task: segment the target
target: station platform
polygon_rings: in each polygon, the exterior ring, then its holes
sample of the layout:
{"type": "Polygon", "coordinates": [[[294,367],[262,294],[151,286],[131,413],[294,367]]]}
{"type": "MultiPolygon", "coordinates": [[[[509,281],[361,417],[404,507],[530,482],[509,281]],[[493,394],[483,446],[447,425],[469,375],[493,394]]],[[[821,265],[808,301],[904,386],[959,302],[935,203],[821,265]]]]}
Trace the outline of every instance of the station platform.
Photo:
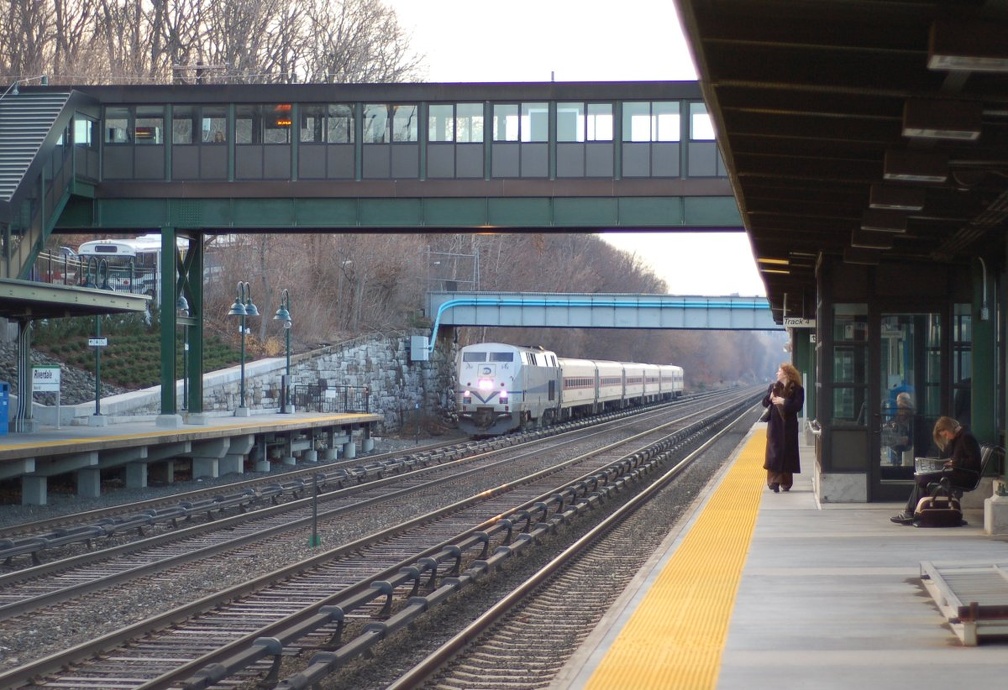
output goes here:
{"type": "Polygon", "coordinates": [[[720,473],[607,614],[550,687],[554,690],[584,689],[781,690],[847,690],[851,688],[935,690],[999,687],[1004,681],[1008,636],[981,638],[978,646],[965,646],[921,578],[923,563],[990,568],[1008,589],[1008,538],[984,534],[982,511],[964,511],[968,525],[951,528],[919,528],[891,523],[889,517],[904,508],[901,503],[818,504],[812,488],[814,449],[801,447],[802,471],[790,492],[774,494],[767,488],[762,467],[766,424],[756,424],[720,473]]]}
{"type": "Polygon", "coordinates": [[[280,414],[267,413],[248,416],[201,416],[198,424],[167,426],[156,420],[130,421],[105,425],[57,427],[40,427],[29,433],[10,433],[0,436],[0,480],[16,479],[21,481],[21,502],[26,505],[47,505],[48,479],[61,474],[74,473],[78,497],[95,498],[101,494],[102,470],[124,467],[126,488],[146,488],[151,470],[157,474],[158,481],[173,483],[177,462],[188,463],[191,478],[216,478],[225,474],[243,472],[247,460],[252,461],[257,471],[268,471],[272,461],[293,465],[298,458],[308,461],[336,458],[340,453],[347,458],[354,458],[358,440],[366,453],[373,448],[372,427],[382,419],[380,415],[365,413],[302,413],[280,414]]]}

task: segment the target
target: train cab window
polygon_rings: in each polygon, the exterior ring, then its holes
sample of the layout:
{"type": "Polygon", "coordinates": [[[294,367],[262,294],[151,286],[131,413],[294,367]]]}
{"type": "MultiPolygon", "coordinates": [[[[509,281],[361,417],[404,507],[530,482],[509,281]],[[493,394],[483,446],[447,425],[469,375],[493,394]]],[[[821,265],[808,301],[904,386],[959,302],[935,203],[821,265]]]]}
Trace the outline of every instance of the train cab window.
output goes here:
{"type": "Polygon", "coordinates": [[[509,352],[494,352],[490,354],[490,361],[495,362],[513,362],[513,353],[509,352]]]}
{"type": "Polygon", "coordinates": [[[486,362],[486,353],[482,352],[468,351],[463,353],[463,362],[486,362]]]}

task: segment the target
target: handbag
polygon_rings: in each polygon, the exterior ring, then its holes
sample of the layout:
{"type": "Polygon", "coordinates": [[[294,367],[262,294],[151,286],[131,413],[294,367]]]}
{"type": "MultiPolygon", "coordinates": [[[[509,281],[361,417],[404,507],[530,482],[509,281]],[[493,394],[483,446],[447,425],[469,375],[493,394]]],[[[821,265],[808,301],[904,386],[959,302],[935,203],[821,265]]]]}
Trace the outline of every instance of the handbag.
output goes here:
{"type": "Polygon", "coordinates": [[[764,423],[769,421],[772,407],[768,407],[764,409],[759,421],[764,423]]]}

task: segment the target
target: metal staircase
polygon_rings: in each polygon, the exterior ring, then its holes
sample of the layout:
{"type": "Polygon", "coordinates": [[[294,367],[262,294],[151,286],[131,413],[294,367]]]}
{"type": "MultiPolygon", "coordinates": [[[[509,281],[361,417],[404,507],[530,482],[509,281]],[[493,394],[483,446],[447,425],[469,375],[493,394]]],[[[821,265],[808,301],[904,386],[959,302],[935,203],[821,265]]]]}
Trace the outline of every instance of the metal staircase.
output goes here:
{"type": "Polygon", "coordinates": [[[52,168],[62,168],[67,162],[68,151],[60,151],[58,155],[51,155],[61,137],[54,130],[70,99],[71,92],[18,92],[9,90],[0,99],[0,225],[4,229],[0,241],[0,278],[15,278],[24,273],[48,234],[50,221],[43,212],[47,205],[39,202],[41,197],[56,192],[62,196],[64,189],[42,189],[42,183],[65,187],[65,176],[52,168]]]}

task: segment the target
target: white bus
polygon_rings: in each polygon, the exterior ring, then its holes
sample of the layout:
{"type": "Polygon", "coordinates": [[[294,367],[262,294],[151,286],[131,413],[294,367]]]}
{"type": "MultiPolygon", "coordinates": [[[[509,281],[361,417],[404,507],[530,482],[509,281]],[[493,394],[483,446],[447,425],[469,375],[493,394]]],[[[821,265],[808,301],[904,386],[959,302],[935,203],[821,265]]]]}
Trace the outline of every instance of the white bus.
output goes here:
{"type": "MultiPolygon", "coordinates": [[[[80,284],[126,292],[149,295],[159,304],[159,287],[161,283],[161,236],[157,234],[149,234],[134,238],[124,238],[93,240],[80,245],[78,252],[81,261],[80,284]]],[[[184,252],[188,245],[185,239],[179,238],[177,242],[180,250],[184,252]]]]}

